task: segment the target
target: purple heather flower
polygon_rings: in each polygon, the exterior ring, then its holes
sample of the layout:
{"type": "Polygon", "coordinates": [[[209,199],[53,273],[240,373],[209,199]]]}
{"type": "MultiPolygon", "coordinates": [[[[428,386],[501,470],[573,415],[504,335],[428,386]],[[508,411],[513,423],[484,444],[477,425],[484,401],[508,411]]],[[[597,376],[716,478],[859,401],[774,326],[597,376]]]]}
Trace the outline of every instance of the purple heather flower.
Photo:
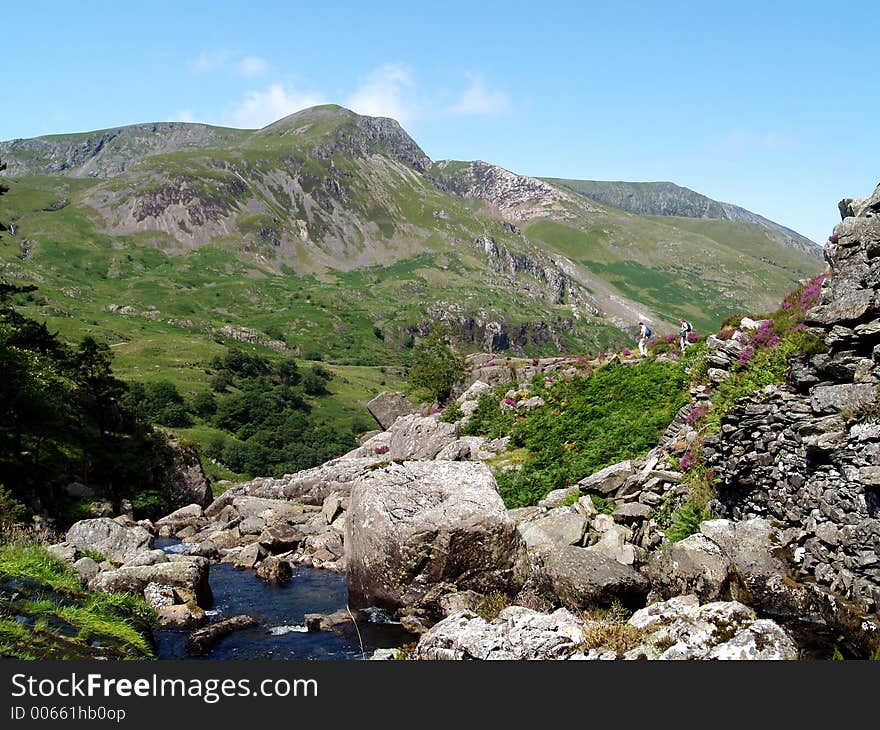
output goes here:
{"type": "Polygon", "coordinates": [[[688,448],[683,454],[680,460],[680,466],[683,472],[688,472],[695,466],[696,462],[696,458],[693,452],[688,448]]]}
{"type": "Polygon", "coordinates": [[[708,412],[709,409],[707,405],[701,404],[691,409],[686,418],[687,425],[693,426],[702,421],[708,412]]]}

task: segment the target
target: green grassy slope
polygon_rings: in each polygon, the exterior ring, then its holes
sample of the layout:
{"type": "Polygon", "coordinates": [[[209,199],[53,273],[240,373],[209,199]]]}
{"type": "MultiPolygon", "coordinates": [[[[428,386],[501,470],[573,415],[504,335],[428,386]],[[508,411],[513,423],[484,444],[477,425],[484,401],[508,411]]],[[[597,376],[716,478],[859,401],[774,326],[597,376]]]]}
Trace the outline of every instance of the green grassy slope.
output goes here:
{"type": "MultiPolygon", "coordinates": [[[[328,417],[347,413],[391,381],[378,367],[405,364],[413,341],[438,317],[456,326],[469,349],[487,349],[497,322],[515,350],[529,354],[600,350],[630,341],[625,330],[645,311],[662,324],[683,315],[705,330],[733,312],[770,307],[796,282],[821,268],[814,260],[767,237],[756,224],[633,215],[591,202],[569,191],[560,196],[543,183],[548,200],[531,200],[504,214],[452,185],[437,184],[430,161],[395,121],[361,117],[339,107],[325,106],[301,112],[255,132],[179,124],[151,125],[1,144],[0,156],[12,154],[11,192],[0,200],[0,219],[15,224],[15,235],[0,234],[0,275],[40,287],[23,310],[73,341],[88,333],[113,347],[118,371],[126,378],[170,380],[191,395],[207,387],[210,360],[239,337],[257,352],[272,355],[274,347],[305,360],[321,357],[350,381],[328,409],[328,417]],[[489,236],[507,253],[494,258],[474,242],[489,236]],[[567,281],[564,301],[556,301],[546,273],[567,281]],[[49,149],[65,166],[47,164],[49,149]]],[[[447,183],[475,168],[473,163],[445,163],[447,183]]],[[[476,183],[492,178],[484,164],[476,183]]]]}

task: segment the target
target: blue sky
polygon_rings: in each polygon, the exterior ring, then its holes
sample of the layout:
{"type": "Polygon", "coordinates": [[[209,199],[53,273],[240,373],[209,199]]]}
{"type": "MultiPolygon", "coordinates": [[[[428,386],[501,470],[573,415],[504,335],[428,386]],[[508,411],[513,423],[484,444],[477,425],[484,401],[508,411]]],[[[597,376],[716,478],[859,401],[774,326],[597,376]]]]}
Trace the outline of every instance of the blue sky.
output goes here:
{"type": "Polygon", "coordinates": [[[397,117],[432,158],[484,159],[523,174],[611,180],[669,180],[762,214],[822,242],[837,221],[836,203],[842,196],[867,196],[880,180],[880,77],[876,72],[880,3],[856,0],[839,7],[830,2],[723,3],[631,2],[380,2],[164,2],[51,2],[32,0],[3,8],[0,139],[89,130],[143,121],[190,120],[244,127],[260,126],[312,103],[336,102],[366,113],[397,117]]]}

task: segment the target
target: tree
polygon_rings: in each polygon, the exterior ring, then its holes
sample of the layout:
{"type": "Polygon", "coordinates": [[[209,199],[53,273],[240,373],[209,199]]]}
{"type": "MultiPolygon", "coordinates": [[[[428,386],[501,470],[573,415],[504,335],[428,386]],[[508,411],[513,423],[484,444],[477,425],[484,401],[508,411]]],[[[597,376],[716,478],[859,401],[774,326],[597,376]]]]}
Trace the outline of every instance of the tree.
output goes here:
{"type": "Polygon", "coordinates": [[[302,379],[303,389],[307,395],[318,396],[327,395],[329,391],[326,386],[328,380],[332,377],[332,373],[318,365],[313,365],[312,368],[305,373],[302,379]]]}
{"type": "Polygon", "coordinates": [[[428,400],[443,405],[448,401],[454,387],[463,380],[466,372],[466,362],[464,356],[457,353],[452,347],[450,330],[443,326],[435,326],[427,337],[414,347],[408,381],[411,392],[422,400],[428,400]]]}

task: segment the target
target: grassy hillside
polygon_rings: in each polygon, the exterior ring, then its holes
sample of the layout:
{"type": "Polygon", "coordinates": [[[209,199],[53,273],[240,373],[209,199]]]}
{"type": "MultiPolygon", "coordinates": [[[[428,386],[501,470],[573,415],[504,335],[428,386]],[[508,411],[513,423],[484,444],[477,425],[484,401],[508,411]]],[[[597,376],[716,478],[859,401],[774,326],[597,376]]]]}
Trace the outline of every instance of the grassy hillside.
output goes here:
{"type": "MultiPolygon", "coordinates": [[[[530,355],[597,351],[631,344],[636,321],[646,316],[662,333],[682,315],[708,331],[731,313],[771,307],[795,282],[820,270],[819,261],[779,241],[758,223],[635,215],[589,200],[580,193],[482,163],[433,163],[394,120],[359,116],[340,107],[326,106],[303,111],[254,132],[184,124],[156,124],[1,143],[0,156],[9,163],[11,191],[0,199],[0,221],[11,223],[15,233],[0,233],[0,275],[12,282],[36,284],[40,289],[17,303],[23,313],[42,321],[70,342],[89,335],[112,348],[115,370],[128,381],[169,381],[189,401],[210,390],[214,359],[234,346],[278,362],[294,358],[303,369],[321,359],[333,372],[328,395],[309,398],[314,419],[335,423],[344,431],[367,426],[361,404],[381,390],[399,386],[412,347],[437,320],[453,326],[465,350],[507,350],[530,355]]],[[[204,446],[217,435],[206,420],[185,431],[204,446]]]]}

